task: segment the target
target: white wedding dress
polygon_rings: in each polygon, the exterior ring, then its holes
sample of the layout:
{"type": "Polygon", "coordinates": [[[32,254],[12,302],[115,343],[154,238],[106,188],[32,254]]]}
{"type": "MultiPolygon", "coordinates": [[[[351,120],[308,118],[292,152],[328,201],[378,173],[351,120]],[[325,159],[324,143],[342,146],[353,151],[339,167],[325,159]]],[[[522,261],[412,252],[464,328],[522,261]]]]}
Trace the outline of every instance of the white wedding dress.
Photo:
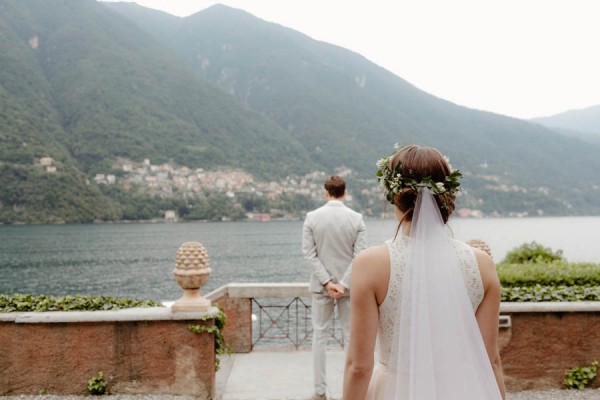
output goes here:
{"type": "Polygon", "coordinates": [[[376,350],[376,363],[366,398],[370,400],[500,400],[501,396],[475,316],[476,311],[484,296],[483,283],[473,249],[464,243],[451,239],[442,220],[432,194],[424,188],[418,195],[409,237],[401,236],[387,242],[390,259],[390,277],[386,297],[379,307],[379,323],[376,350]]]}
{"type": "MultiPolygon", "coordinates": [[[[395,319],[401,304],[403,279],[407,261],[407,246],[410,238],[406,236],[399,236],[394,240],[390,240],[386,242],[390,256],[390,279],[387,294],[383,302],[379,307],[379,326],[377,340],[377,363],[373,373],[367,396],[368,400],[383,399],[384,383],[387,377],[387,366],[390,362],[394,336],[395,319]]],[[[480,272],[472,249],[464,243],[453,240],[451,242],[458,258],[463,279],[474,311],[476,310],[483,298],[484,292],[480,272]]]]}

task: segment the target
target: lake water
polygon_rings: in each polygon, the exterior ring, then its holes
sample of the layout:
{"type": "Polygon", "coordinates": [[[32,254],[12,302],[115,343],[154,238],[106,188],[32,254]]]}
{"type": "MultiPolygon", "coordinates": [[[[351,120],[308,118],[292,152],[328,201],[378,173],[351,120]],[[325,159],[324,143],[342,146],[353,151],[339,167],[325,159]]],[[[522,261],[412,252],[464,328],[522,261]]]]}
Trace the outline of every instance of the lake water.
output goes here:
{"type": "MultiPolygon", "coordinates": [[[[199,241],[204,245],[209,255],[212,272],[210,280],[202,290],[203,295],[229,282],[308,282],[309,272],[302,260],[301,247],[302,221],[262,222],[147,224],[0,226],[0,293],[22,293],[62,295],[70,294],[107,295],[158,300],[173,300],[181,297],[181,290],[174,281],[172,274],[176,250],[186,241],[199,241]]],[[[460,240],[483,239],[490,245],[495,261],[500,261],[509,250],[526,242],[536,241],[555,250],[562,249],[568,261],[600,263],[600,217],[563,217],[559,218],[492,219],[453,219],[450,224],[454,237],[460,240]]],[[[393,235],[396,223],[391,217],[386,220],[366,220],[369,244],[379,244],[393,235]]]]}

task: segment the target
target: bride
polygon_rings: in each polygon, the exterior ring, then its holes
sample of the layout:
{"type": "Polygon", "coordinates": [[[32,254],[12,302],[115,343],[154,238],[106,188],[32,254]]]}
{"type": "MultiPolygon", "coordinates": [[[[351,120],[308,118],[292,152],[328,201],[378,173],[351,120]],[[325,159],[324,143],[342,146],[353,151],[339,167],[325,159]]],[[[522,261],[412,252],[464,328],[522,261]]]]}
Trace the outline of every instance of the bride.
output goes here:
{"type": "Polygon", "coordinates": [[[446,223],[453,210],[461,176],[436,149],[412,145],[400,148],[391,156],[378,161],[378,181],[386,193],[387,200],[392,203],[399,223],[395,237],[382,245],[369,248],[354,259],[351,283],[351,319],[350,338],[344,378],[343,399],[470,400],[505,399],[505,393],[498,347],[498,321],[501,289],[494,263],[487,254],[449,237],[446,223]],[[377,364],[373,353],[377,347],[377,364]]]}

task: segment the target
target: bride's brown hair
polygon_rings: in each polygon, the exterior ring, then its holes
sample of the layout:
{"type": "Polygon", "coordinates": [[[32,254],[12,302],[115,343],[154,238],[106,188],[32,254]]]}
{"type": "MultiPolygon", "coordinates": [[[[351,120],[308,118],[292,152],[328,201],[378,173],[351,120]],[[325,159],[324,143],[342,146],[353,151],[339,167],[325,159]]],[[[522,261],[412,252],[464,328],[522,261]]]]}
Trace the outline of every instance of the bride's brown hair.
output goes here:
{"type": "MultiPolygon", "coordinates": [[[[418,181],[425,177],[430,177],[436,182],[443,182],[446,176],[451,175],[451,170],[449,164],[443,156],[437,149],[430,147],[422,147],[418,145],[408,145],[400,149],[390,157],[390,168],[393,172],[401,162],[401,174],[412,174],[418,181]]],[[[403,215],[402,219],[399,224],[412,221],[417,196],[417,192],[411,188],[404,188],[398,193],[393,195],[393,203],[403,215]]],[[[444,223],[447,223],[448,219],[455,209],[455,195],[448,191],[444,193],[435,195],[434,197],[439,209],[444,223]]]]}

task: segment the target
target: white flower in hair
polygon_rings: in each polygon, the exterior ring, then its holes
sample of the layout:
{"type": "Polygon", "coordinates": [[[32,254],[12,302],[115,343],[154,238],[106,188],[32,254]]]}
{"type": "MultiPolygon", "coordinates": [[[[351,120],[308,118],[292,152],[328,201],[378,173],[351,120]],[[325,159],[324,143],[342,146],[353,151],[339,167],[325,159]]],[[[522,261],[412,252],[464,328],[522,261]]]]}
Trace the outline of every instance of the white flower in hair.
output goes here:
{"type": "Polygon", "coordinates": [[[386,167],[388,163],[388,158],[384,157],[384,158],[379,159],[376,164],[377,167],[380,168],[386,167]]]}
{"type": "MultiPolygon", "coordinates": [[[[449,163],[449,159],[444,155],[444,159],[450,169],[451,173],[445,177],[442,182],[435,182],[430,175],[418,179],[410,169],[401,174],[403,164],[399,161],[392,170],[390,163],[390,159],[393,155],[382,158],[377,161],[378,170],[376,174],[379,185],[384,189],[386,198],[390,203],[394,204],[394,195],[401,193],[404,188],[409,188],[417,192],[423,188],[429,188],[434,195],[449,193],[456,196],[459,192],[460,180],[462,176],[459,170],[454,170],[449,163]]],[[[402,148],[399,144],[395,144],[396,151],[402,148]]]]}

